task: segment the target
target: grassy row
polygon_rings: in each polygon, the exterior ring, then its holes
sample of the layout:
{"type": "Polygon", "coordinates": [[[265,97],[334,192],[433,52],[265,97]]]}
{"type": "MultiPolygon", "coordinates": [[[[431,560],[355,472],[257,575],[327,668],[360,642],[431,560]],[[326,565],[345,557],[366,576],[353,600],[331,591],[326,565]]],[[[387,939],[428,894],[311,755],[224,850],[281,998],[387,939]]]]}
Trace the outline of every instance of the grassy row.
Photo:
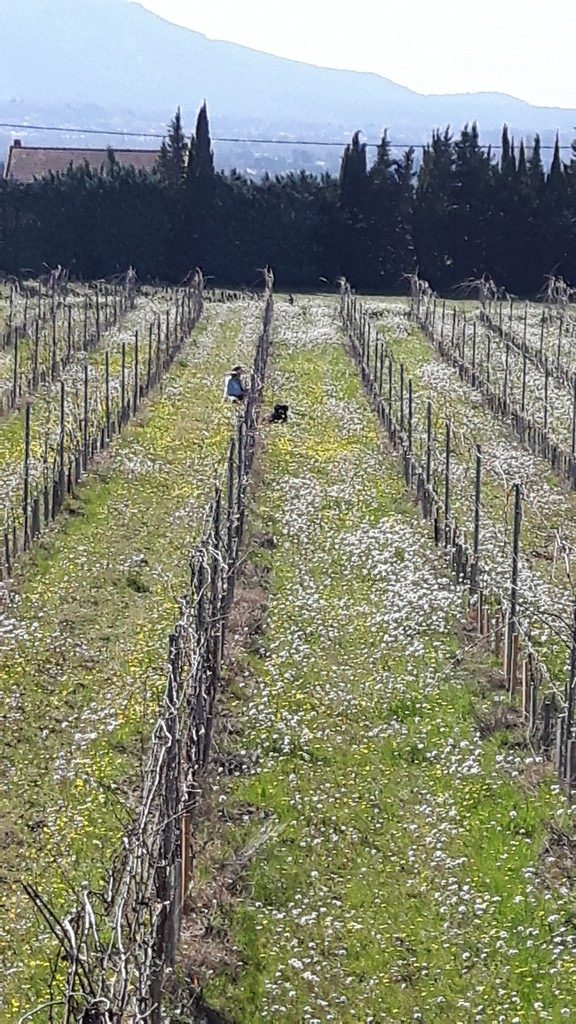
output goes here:
{"type": "MultiPolygon", "coordinates": [[[[523,487],[523,518],[521,542],[521,614],[524,624],[553,675],[563,684],[566,665],[571,613],[572,587],[561,542],[566,546],[569,567],[576,547],[575,498],[558,481],[547,464],[521,445],[510,430],[482,405],[480,394],[461,381],[455,369],[443,363],[422,333],[410,324],[403,309],[382,305],[379,330],[398,364],[403,361],[407,378],[412,379],[414,395],[414,449],[423,460],[426,441],[426,404],[429,397],[432,401],[435,456],[433,466],[438,492],[443,494],[445,429],[446,418],[452,422],[451,508],[456,521],[471,537],[474,519],[475,471],[476,445],[481,447],[483,463],[480,557],[488,583],[503,595],[507,594],[510,571],[513,518],[513,483],[520,481],[523,487]]],[[[398,409],[398,373],[396,369],[394,391],[394,409],[398,409]]]]}
{"type": "Polygon", "coordinates": [[[232,413],[221,401],[222,377],[231,362],[250,358],[262,313],[256,305],[237,310],[220,306],[209,309],[156,397],[120,439],[81,490],[60,526],[37,548],[0,619],[0,681],[2,729],[0,748],[4,779],[0,795],[0,872],[5,883],[0,896],[0,1017],[10,1023],[45,997],[50,943],[46,943],[17,884],[21,877],[35,883],[59,912],[69,908],[83,879],[97,887],[103,879],[137,796],[142,748],[152,731],[158,697],[163,688],[168,637],[177,615],[177,599],[188,586],[188,558],[199,530],[217,466],[223,461],[230,434],[232,413]]]}
{"type": "Polygon", "coordinates": [[[570,304],[567,308],[545,306],[541,303],[521,303],[515,302],[512,309],[512,317],[510,321],[510,307],[508,303],[503,306],[501,315],[497,305],[490,310],[492,319],[506,329],[511,329],[515,337],[521,342],[524,337],[524,330],[526,322],[526,338],[530,345],[539,351],[541,338],[543,354],[547,356],[551,366],[555,366],[560,348],[560,362],[568,371],[573,372],[576,367],[575,354],[575,343],[576,321],[574,317],[574,306],[570,304]],[[542,333],[542,322],[544,322],[544,330],[542,333]]]}
{"type": "MultiPolygon", "coordinates": [[[[68,347],[68,318],[70,309],[71,347],[73,351],[83,348],[83,340],[85,316],[85,299],[89,298],[87,293],[68,298],[65,304],[59,300],[55,307],[56,357],[58,361],[64,360],[68,347]]],[[[27,333],[19,339],[18,352],[18,377],[23,380],[33,371],[35,336],[31,327],[38,312],[38,303],[30,303],[27,310],[27,333]]],[[[40,324],[38,335],[38,371],[49,373],[53,356],[53,328],[51,316],[40,324]]],[[[15,349],[13,344],[0,349],[0,396],[13,385],[15,349]]],[[[96,313],[95,306],[89,304],[86,325],[88,338],[96,333],[96,313]]],[[[13,323],[23,329],[24,307],[20,297],[13,311],[13,323]]],[[[102,304],[100,324],[103,325],[105,308],[102,304]]],[[[8,314],[8,310],[0,311],[0,316],[8,314]]]]}
{"type": "MultiPolygon", "coordinates": [[[[520,352],[522,341],[518,339],[518,347],[507,346],[498,333],[486,327],[477,319],[467,323],[466,360],[471,363],[472,335],[473,327],[476,322],[476,363],[482,376],[486,378],[488,369],[491,387],[503,395],[506,382],[508,400],[521,409],[524,372],[523,367],[523,357],[520,352]],[[490,358],[488,367],[488,353],[490,358]]],[[[525,413],[543,430],[545,421],[550,438],[569,451],[571,447],[573,408],[571,389],[550,373],[547,394],[545,386],[545,371],[527,359],[525,378],[525,413]]],[[[556,367],[556,355],[549,357],[550,370],[556,367]]],[[[531,346],[538,351],[539,346],[534,338],[530,338],[531,346]]]]}
{"type": "MultiPolygon", "coordinates": [[[[119,410],[121,389],[121,360],[122,344],[126,346],[126,401],[133,395],[135,331],[139,330],[141,341],[140,364],[140,379],[145,380],[147,365],[148,326],[168,308],[164,295],[150,298],[140,298],[124,322],[103,334],[99,348],[88,353],[78,352],[60,376],[66,386],[66,450],[71,456],[81,449],[84,414],[84,367],[87,362],[89,378],[88,432],[91,437],[102,427],[105,403],[104,354],[108,349],[110,361],[110,400],[112,413],[119,410]]],[[[50,479],[53,465],[58,463],[60,431],[60,379],[52,384],[42,385],[32,403],[31,428],[31,490],[43,486],[45,475],[50,479]]],[[[19,519],[22,496],[25,440],[25,413],[23,409],[0,420],[0,491],[2,498],[0,513],[5,519],[9,513],[19,519]]]]}
{"type": "Polygon", "coordinates": [[[227,962],[237,962],[234,972],[213,974],[206,987],[209,999],[239,1024],[353,1022],[556,1022],[571,1013],[575,972],[570,887],[549,886],[541,852],[550,819],[564,824],[563,801],[550,781],[529,784],[534,766],[498,732],[483,742],[478,721],[492,703],[483,683],[492,670],[487,654],[467,655],[456,670],[461,600],[406,493],[396,464],[384,453],[373,415],[361,392],[355,369],[341,347],[335,318],[325,304],[309,301],[294,309],[277,309],[276,370],[268,392],[292,402],[291,424],[267,431],[254,528],[272,536],[253,557],[270,574],[267,630],[241,662],[227,701],[238,730],[233,744],[256,769],[240,778],[221,778],[217,790],[219,816],[234,823],[215,839],[224,862],[258,841],[264,822],[277,828],[251,864],[234,911],[219,926],[228,930],[227,962]]]}

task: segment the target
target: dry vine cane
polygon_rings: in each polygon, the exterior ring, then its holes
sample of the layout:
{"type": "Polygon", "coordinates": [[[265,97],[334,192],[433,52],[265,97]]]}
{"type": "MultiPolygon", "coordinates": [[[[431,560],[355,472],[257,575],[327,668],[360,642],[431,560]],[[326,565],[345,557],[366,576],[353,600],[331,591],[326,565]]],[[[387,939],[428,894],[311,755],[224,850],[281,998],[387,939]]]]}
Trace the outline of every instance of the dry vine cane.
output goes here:
{"type": "Polygon", "coordinates": [[[263,326],[258,339],[248,395],[231,440],[226,465],[206,515],[204,531],[191,565],[191,592],[182,604],[180,618],[169,641],[168,675],[163,705],[153,732],[145,766],[139,812],[126,838],[103,895],[84,888],[75,910],[61,920],[39,892],[26,884],[25,889],[57,943],[55,973],[65,967],[66,981],[58,987],[54,981],[50,989],[58,994],[49,1008],[65,1007],[59,1019],[68,1024],[75,1020],[86,1024],[161,1023],[166,979],[173,970],[182,917],[192,872],[191,848],[194,813],[199,798],[202,775],[210,755],[211,732],[220,680],[220,665],[243,528],[248,479],[253,460],[263,384],[270,347],[273,309],[272,274],[267,270],[263,326]]]}

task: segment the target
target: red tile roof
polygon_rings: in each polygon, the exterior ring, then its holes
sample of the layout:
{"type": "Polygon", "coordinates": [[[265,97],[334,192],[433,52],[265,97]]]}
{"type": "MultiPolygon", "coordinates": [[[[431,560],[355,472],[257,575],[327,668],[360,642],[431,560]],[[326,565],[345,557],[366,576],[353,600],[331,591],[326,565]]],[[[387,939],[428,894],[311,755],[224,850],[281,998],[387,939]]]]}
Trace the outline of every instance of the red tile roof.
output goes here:
{"type": "MultiPolygon", "coordinates": [[[[78,166],[86,162],[95,170],[99,170],[106,161],[108,151],[104,149],[89,149],[32,147],[15,144],[10,147],[4,174],[4,178],[24,183],[32,181],[50,173],[65,172],[71,165],[78,166]]],[[[114,149],[115,156],[120,164],[134,167],[138,170],[152,170],[158,156],[158,150],[126,150],[114,149]]]]}

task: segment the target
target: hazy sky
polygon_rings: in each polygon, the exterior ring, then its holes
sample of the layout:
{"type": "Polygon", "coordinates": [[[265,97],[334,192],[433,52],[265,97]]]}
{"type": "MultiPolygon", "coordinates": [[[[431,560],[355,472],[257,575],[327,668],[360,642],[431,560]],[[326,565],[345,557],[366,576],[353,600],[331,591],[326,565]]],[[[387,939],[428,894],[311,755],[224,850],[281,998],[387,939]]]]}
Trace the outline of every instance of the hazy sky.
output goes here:
{"type": "Polygon", "coordinates": [[[576,107],[576,0],[558,0],[543,5],[540,0],[488,0],[474,5],[468,0],[354,0],[343,5],[353,18],[337,14],[335,0],[288,0],[272,3],[250,0],[141,0],[144,6],[168,19],[187,26],[212,38],[229,40],[282,56],[326,66],[375,72],[420,92],[503,91],[540,105],[576,107]]]}

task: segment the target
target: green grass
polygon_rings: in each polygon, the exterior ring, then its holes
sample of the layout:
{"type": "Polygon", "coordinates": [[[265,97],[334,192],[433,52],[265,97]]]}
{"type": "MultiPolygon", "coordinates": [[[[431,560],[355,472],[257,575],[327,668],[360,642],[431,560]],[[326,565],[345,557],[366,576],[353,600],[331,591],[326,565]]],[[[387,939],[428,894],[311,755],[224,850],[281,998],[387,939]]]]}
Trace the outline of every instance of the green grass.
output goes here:
{"type": "Polygon", "coordinates": [[[252,775],[219,782],[219,813],[244,822],[217,837],[227,859],[256,838],[265,818],[277,823],[279,830],[249,868],[228,924],[230,944],[241,964],[232,974],[216,973],[206,984],[208,1000],[240,1024],[319,1022],[506,1022],[561,1021],[573,1005],[572,902],[569,893],[556,891],[544,881],[539,854],[550,819],[566,820],[562,802],[549,780],[529,786],[524,751],[511,747],[502,732],[482,743],[476,720],[493,703],[483,683],[493,669],[488,655],[475,653],[454,667],[462,605],[403,486],[396,463],[383,452],[372,412],[361,394],[356,371],[339,345],[327,312],[306,302],[307,314],[278,312],[283,331],[276,344],[276,369],[268,391],[270,402],[281,395],[293,404],[293,417],[287,428],[268,428],[255,513],[255,531],[272,534],[276,547],[254,556],[270,568],[270,603],[265,635],[240,667],[226,703],[242,733],[235,743],[259,756],[252,775]]]}
{"type": "MultiPolygon", "coordinates": [[[[561,535],[576,550],[575,499],[559,481],[545,461],[533,455],[521,444],[512,431],[481,404],[479,394],[460,380],[456,371],[445,364],[419,330],[394,318],[380,326],[380,332],[396,361],[394,383],[394,411],[398,417],[399,399],[399,363],[404,363],[406,378],[413,381],[414,403],[414,450],[423,463],[426,440],[426,400],[432,399],[434,440],[438,455],[433,461],[437,494],[443,495],[445,425],[447,417],[452,423],[452,471],[451,506],[453,515],[470,540],[473,534],[476,445],[480,444],[483,454],[482,504],[480,556],[493,586],[499,585],[503,595],[507,596],[513,520],[513,484],[519,479],[523,485],[523,513],[521,543],[522,564],[533,581],[531,594],[527,577],[521,610],[539,653],[558,686],[563,689],[569,645],[571,585],[565,571],[563,558],[554,559],[556,540],[561,535]],[[556,637],[557,620],[551,630],[550,609],[565,616],[564,639],[556,637]]],[[[382,390],[387,395],[387,373],[382,390]]]]}
{"type": "MultiPolygon", "coordinates": [[[[105,392],[105,349],[110,352],[110,401],[112,417],[116,416],[120,408],[121,354],[122,341],[126,346],[126,397],[134,391],[134,346],[135,330],[139,329],[141,341],[140,364],[140,379],[144,382],[147,371],[148,343],[148,325],[167,309],[167,300],[160,292],[150,298],[138,297],[134,308],[119,325],[102,334],[100,347],[88,353],[89,379],[88,433],[90,437],[100,431],[104,418],[105,392]]],[[[30,482],[32,495],[44,486],[45,470],[49,474],[59,458],[60,404],[60,380],[42,386],[32,398],[30,450],[31,459],[30,482]]],[[[22,499],[25,440],[25,414],[23,409],[7,412],[0,420],[0,489],[2,496],[0,521],[9,523],[16,522],[19,534],[22,529],[22,499]]],[[[84,354],[76,354],[63,372],[62,377],[66,385],[66,458],[69,462],[82,446],[84,387],[84,354]]],[[[14,349],[4,352],[4,359],[13,362],[14,349]]],[[[59,340],[62,345],[65,336],[60,327],[59,340]]],[[[2,372],[2,356],[0,352],[0,376],[2,372]]],[[[7,379],[12,377],[11,365],[7,379]]]]}
{"type": "Polygon", "coordinates": [[[249,360],[256,338],[260,309],[243,326],[237,309],[210,308],[157,395],[79,490],[69,514],[35,551],[16,582],[13,605],[0,616],[1,755],[4,779],[0,795],[0,963],[4,971],[0,989],[1,1020],[7,1024],[46,999],[49,959],[52,951],[20,889],[20,878],[34,883],[60,914],[76,905],[76,892],[84,879],[98,889],[111,863],[137,797],[142,751],[151,734],[164,681],[168,637],[178,614],[177,600],[188,586],[188,558],[201,527],[216,468],[222,465],[232,428],[232,411],[221,403],[222,377],[231,361],[249,360]]]}

